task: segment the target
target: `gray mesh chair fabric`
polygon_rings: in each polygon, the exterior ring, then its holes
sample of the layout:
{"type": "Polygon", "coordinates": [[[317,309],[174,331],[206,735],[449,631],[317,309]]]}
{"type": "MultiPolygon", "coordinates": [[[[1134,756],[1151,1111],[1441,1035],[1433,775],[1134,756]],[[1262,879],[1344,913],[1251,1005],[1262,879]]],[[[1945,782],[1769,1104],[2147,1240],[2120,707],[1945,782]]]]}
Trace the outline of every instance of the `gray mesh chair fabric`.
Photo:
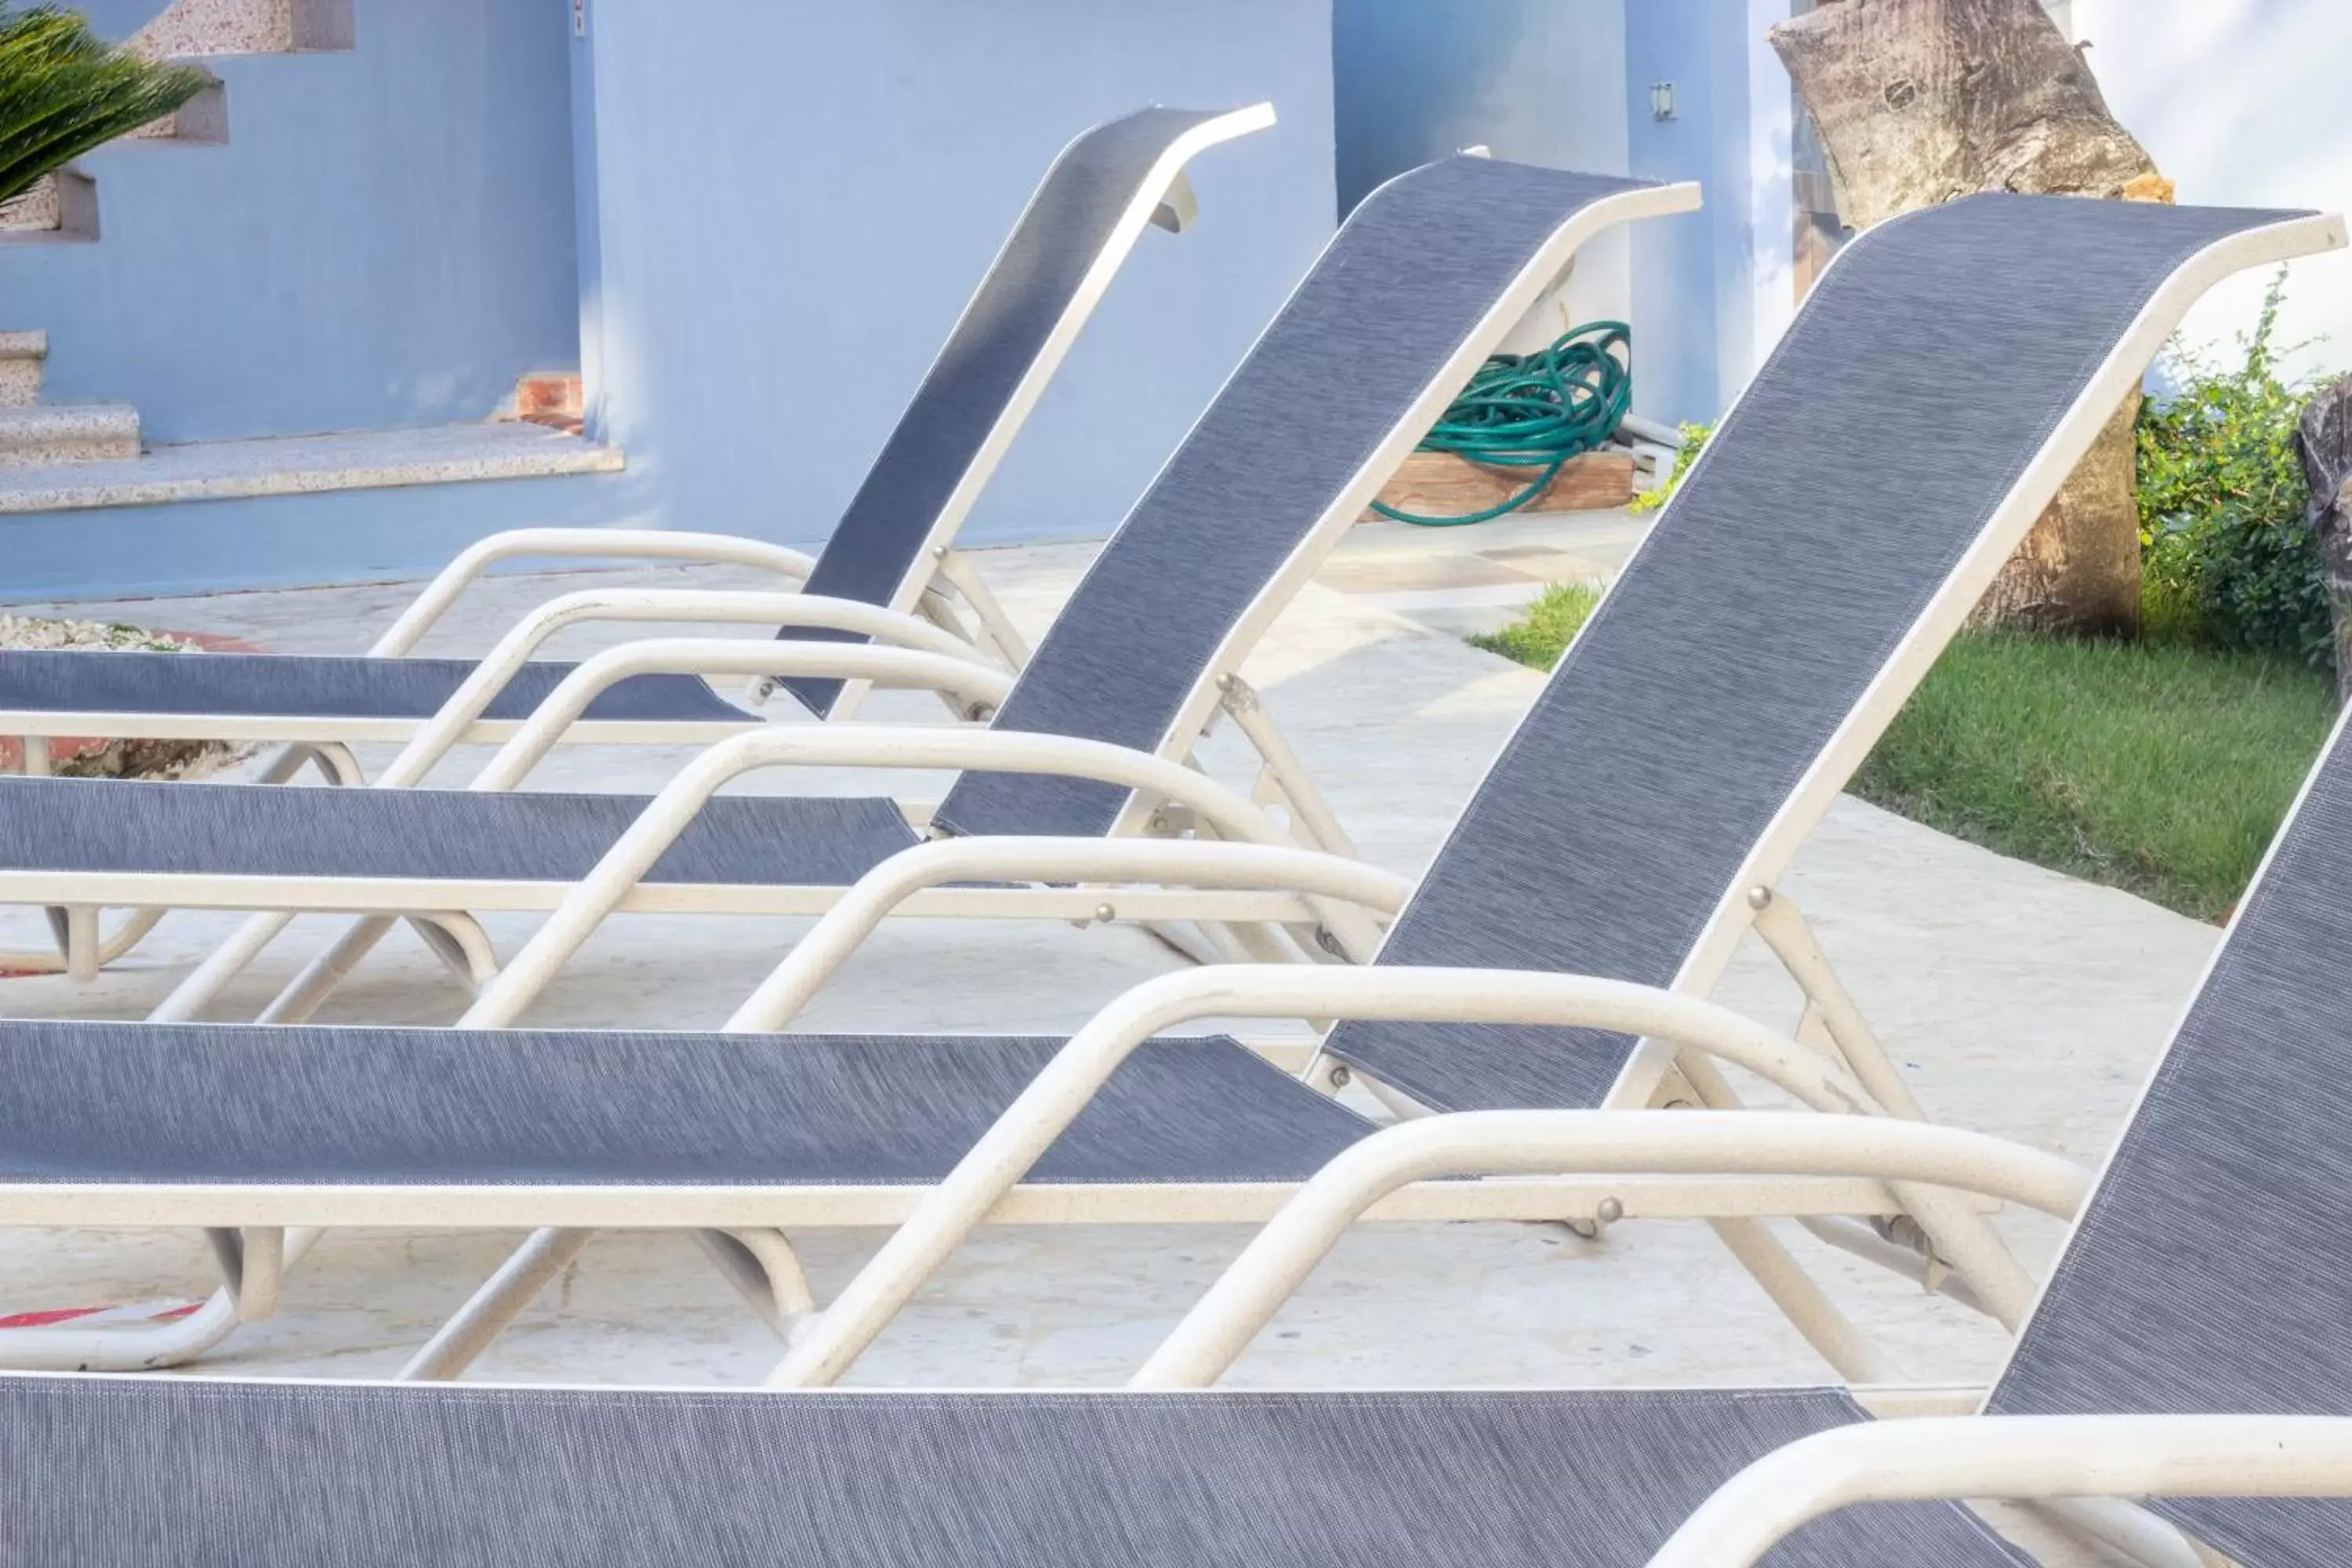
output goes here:
{"type": "MultiPolygon", "coordinates": [[[[525,1563],[593,1568],[1003,1563],[1040,1568],[1625,1568],[1642,1563],[1714,1488],[1772,1447],[1859,1417],[1838,1394],[1799,1390],[1722,1396],[1560,1393],[786,1394],[312,1384],[0,1375],[0,1513],[14,1562],[110,1568],[244,1568],[268,1562],[327,1568],[508,1568],[525,1563]]],[[[1770,1555],[1771,1568],[2031,1568],[1957,1506],[1858,1508],[1811,1525],[1770,1555]]]]}
{"type": "MultiPolygon", "coordinates": [[[[1080,281],[1107,247],[1121,214],[1132,205],[1154,165],[1181,134],[1223,112],[1151,108],[1095,128],[1070,143],[1053,167],[829,539],[805,587],[811,593],[885,605],[906,580],[943,508],[1005,416],[1009,401],[1056,327],[1072,312],[1080,281]]],[[[829,712],[842,688],[834,680],[793,679],[781,683],[820,717],[829,712]]],[[[853,634],[802,630],[781,634],[815,640],[864,641],[853,634]]]]}
{"type": "MultiPolygon", "coordinates": [[[[585,877],[648,804],[646,797],[613,795],[280,787],[0,777],[0,866],[15,870],[575,882],[585,877]]],[[[712,799],[649,871],[646,882],[717,885],[846,886],[886,858],[919,841],[897,805],[887,799],[722,796],[712,799]]]]}
{"type": "MultiPolygon", "coordinates": [[[[1891,220],[1860,237],[1830,269],[1501,754],[1390,934],[1380,962],[1580,973],[1659,985],[1672,983],[1761,835],[2154,290],[2187,257],[2224,236],[2294,215],[1993,195],[1891,220]]],[[[1633,1043],[1601,1031],[1347,1022],[1330,1040],[1334,1051],[1441,1110],[1589,1106],[1601,1102],[1633,1043]]]]}
{"type": "MultiPolygon", "coordinates": [[[[2006,1414],[2215,1412],[2352,1416],[2352,1300],[2344,1285],[2352,1259],[2341,1217],[2352,1189],[2352,742],[2339,735],[2184,1019],[1988,1405],[2006,1414]]],[[[2293,1568],[2352,1562],[2352,1503],[2221,1500],[2170,1504],[2165,1511],[2249,1568],[2293,1568]]]]}
{"type": "MultiPolygon", "coordinates": [[[[1093,563],[1037,648],[993,722],[999,728],[1102,740],[1145,751],[1158,750],[1233,627],[1544,244],[1571,216],[1595,201],[1645,184],[1458,156],[1401,175],[1363,202],[1093,563]]],[[[1100,835],[1109,830],[1129,792],[1094,781],[976,773],[960,780],[940,804],[936,820],[958,834],[1100,835]]]]}
{"type": "MultiPolygon", "coordinates": [[[[40,650],[0,652],[0,710],[66,713],[133,712],[142,714],[325,717],[419,721],[431,719],[475,669],[472,660],[431,658],[40,650]]],[[[594,698],[584,716],[597,721],[751,722],[751,715],[720,699],[702,679],[680,675],[644,675],[619,681],[594,698]]],[[[534,660],[518,670],[484,712],[492,720],[526,720],[576,665],[534,660]]]]}
{"type": "MultiPolygon", "coordinates": [[[[1076,309],[1079,282],[1106,254],[1121,215],[1137,200],[1157,163],[1183,133],[1228,111],[1150,108],[1092,128],[1069,144],[1053,164],[829,539],[805,587],[809,593],[887,605],[901,586],[956,487],[963,481],[1048,338],[1076,309]]],[[[0,709],[52,712],[124,712],[427,720],[473,669],[470,661],[419,658],[344,659],[231,653],[197,658],[68,650],[0,654],[0,709]]],[[[749,717],[693,677],[642,674],[614,684],[586,712],[593,721],[745,722],[749,717]]],[[[523,719],[574,667],[547,660],[520,670],[487,712],[491,719],[523,719]]],[[[840,683],[792,681],[789,689],[821,716],[829,710],[840,683]]],[[[780,637],[826,637],[821,629],[784,627],[780,637]]]]}
{"type": "MultiPolygon", "coordinates": [[[[944,1177],[1065,1042],[1054,1037],[771,1036],[0,1021],[0,1183],[509,1185],[776,1184],[929,1184],[944,1177]]],[[[1130,1058],[1031,1173],[1034,1183],[1301,1182],[1373,1126],[1292,1079],[1227,1037],[1156,1039],[1130,1058]]]]}

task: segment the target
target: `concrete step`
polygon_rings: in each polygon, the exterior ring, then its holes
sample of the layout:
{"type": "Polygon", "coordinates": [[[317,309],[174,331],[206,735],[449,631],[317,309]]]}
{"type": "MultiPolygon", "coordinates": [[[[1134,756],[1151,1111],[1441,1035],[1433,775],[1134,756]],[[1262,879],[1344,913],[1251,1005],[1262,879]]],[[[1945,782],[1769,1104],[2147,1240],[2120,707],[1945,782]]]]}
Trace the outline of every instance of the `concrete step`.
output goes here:
{"type": "Polygon", "coordinates": [[[97,462],[58,462],[40,467],[0,465],[0,517],[47,511],[315,493],[337,490],[614,473],[625,468],[621,450],[530,424],[509,422],[156,446],[142,455],[97,462]]]}
{"type": "MultiPolygon", "coordinates": [[[[215,77],[207,87],[176,110],[128,133],[121,141],[208,146],[226,144],[229,139],[227,105],[225,85],[215,77]]],[[[194,60],[184,58],[175,63],[196,64],[194,60]]]]}
{"type": "Polygon", "coordinates": [[[44,405],[0,410],[0,468],[24,468],[138,458],[142,447],[138,411],[127,405],[89,404],[86,405],[44,405]]]}
{"type": "Polygon", "coordinates": [[[0,243],[88,242],[99,237],[96,182],[78,169],[69,166],[42,180],[0,206],[0,243]]]}
{"type": "Polygon", "coordinates": [[[45,330],[16,331],[0,331],[0,409],[26,407],[39,401],[47,342],[45,330]]]}
{"type": "Polygon", "coordinates": [[[346,51],[354,44],[353,0],[174,0],[128,41],[131,47],[152,58],[346,51]]]}

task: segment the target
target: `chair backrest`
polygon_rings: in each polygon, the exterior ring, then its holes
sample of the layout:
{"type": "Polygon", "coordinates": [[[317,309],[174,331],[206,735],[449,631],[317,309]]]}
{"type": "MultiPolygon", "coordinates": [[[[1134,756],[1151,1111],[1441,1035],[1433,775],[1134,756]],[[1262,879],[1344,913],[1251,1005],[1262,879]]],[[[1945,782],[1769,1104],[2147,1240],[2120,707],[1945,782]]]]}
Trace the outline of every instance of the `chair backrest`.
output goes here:
{"type": "MultiPolygon", "coordinates": [[[[1255,637],[1492,347],[1517,322],[1509,302],[1536,294],[1556,276],[1581,226],[1610,211],[1612,198],[1664,195],[1651,184],[1457,155],[1398,176],[1361,203],[1101,552],[1043,639],[994,721],[995,728],[1097,739],[1151,752],[1189,733],[1215,698],[1208,678],[1221,656],[1255,637]]],[[[1129,790],[1076,779],[972,773],[949,791],[933,820],[959,834],[1108,834],[1129,802],[1129,790]]]]}
{"type": "MultiPolygon", "coordinates": [[[[1055,159],[829,538],[805,586],[810,593],[910,609],[929,575],[916,569],[927,551],[959,527],[1111,280],[1192,156],[1203,147],[1273,123],[1270,109],[1210,111],[1151,108],[1091,128],[1067,145],[1055,159]]],[[[843,689],[840,681],[796,679],[780,683],[819,716],[828,712],[843,689]]],[[[853,636],[788,627],[778,635],[799,640],[863,640],[853,636]]]]}
{"type": "MultiPolygon", "coordinates": [[[[2352,1237],[2342,1218],[2352,1203],[2352,742],[2341,726],[2231,926],[2125,1131],[1988,1404],[2000,1413],[2213,1413],[2352,1415],[2352,1237]]],[[[2209,1501],[2173,1507],[2177,1519],[2251,1568],[2352,1562],[2352,1503],[2209,1501]]]]}
{"type": "MultiPolygon", "coordinates": [[[[1994,195],[1885,222],[1855,240],[1829,269],[1498,757],[1387,938],[1380,963],[1537,969],[1703,988],[1745,924],[1747,889],[1793,850],[2053,490],[2081,444],[2105,424],[2145,366],[2110,358],[2151,353],[2173,321],[2142,319],[2185,304],[2166,283],[2210,246],[2295,215],[1994,195]]],[[[1329,1048],[1433,1106],[1448,1110],[1595,1106],[1612,1091],[1636,1042],[1594,1030],[1343,1023],[1329,1048]]],[[[2285,252],[2319,246],[2309,223],[2252,237],[2231,266],[2276,258],[2280,233],[2305,237],[2285,252]]]]}

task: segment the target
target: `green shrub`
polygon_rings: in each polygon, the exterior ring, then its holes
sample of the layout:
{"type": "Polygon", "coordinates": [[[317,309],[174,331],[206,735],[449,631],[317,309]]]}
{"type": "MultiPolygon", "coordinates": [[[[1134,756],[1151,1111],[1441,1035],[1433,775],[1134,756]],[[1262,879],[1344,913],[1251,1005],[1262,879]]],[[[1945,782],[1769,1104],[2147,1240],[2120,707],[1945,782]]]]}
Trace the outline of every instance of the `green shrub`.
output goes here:
{"type": "Polygon", "coordinates": [[[1681,440],[1669,472],[1658,485],[1635,496],[1628,509],[1635,514],[1645,513],[1662,508],[1671,497],[1699,455],[1712,432],[1711,425],[1686,423],[1678,426],[1681,440]]]}
{"type": "Polygon", "coordinates": [[[2305,518],[2307,490],[2292,445],[2296,420],[2309,385],[2282,380],[2273,337],[2284,284],[2283,272],[2268,289],[2254,332],[2242,341],[2243,363],[2223,367],[2207,352],[2175,348],[2171,357],[2181,384],[2176,396],[2145,405],[2137,426],[2137,482],[2148,632],[2269,654],[2323,668],[2332,661],[2332,627],[2318,554],[2305,518]]]}
{"type": "Polygon", "coordinates": [[[98,37],[79,15],[46,5],[17,10],[0,5],[0,202],[19,195],[72,159],[178,109],[210,83],[203,70],[147,61],[98,37]]]}

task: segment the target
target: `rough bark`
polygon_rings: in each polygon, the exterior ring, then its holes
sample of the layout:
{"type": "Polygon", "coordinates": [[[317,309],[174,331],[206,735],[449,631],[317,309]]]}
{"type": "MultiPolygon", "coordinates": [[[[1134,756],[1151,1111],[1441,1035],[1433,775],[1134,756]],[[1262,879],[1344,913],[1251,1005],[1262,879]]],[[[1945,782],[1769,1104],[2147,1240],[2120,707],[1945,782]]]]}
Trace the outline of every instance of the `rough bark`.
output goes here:
{"type": "Polygon", "coordinates": [[[2352,374],[2326,384],[2307,405],[2299,422],[2295,446],[2312,493],[2310,516],[2333,613],[2336,665],[2341,699],[2352,702],[2352,374]]]}
{"type": "Polygon", "coordinates": [[[2142,569],[2136,485],[2135,424],[2141,399],[2136,391],[2108,422],[2053,503],[2041,514],[1972,612],[1973,626],[2008,625],[2100,633],[2130,633],[2138,626],[2142,569]]]}
{"type": "Polygon", "coordinates": [[[2145,151],[2113,118],[2083,57],[2033,0],[1830,0],[1775,28],[1769,35],[1820,133],[1845,224],[1859,229],[1902,213],[1986,190],[2168,200],[2170,191],[2145,151]]]}
{"type": "MultiPolygon", "coordinates": [[[[1843,222],[1856,228],[1966,194],[1991,190],[2170,201],[2172,191],[2141,146],[2113,119],[2084,59],[2034,0],[1829,0],[1769,34],[1821,136],[1843,222]]],[[[2116,416],[1987,595],[1978,617],[2099,631],[2132,630],[2139,622],[2139,560],[2132,429],[2137,395],[2116,416]]]]}

